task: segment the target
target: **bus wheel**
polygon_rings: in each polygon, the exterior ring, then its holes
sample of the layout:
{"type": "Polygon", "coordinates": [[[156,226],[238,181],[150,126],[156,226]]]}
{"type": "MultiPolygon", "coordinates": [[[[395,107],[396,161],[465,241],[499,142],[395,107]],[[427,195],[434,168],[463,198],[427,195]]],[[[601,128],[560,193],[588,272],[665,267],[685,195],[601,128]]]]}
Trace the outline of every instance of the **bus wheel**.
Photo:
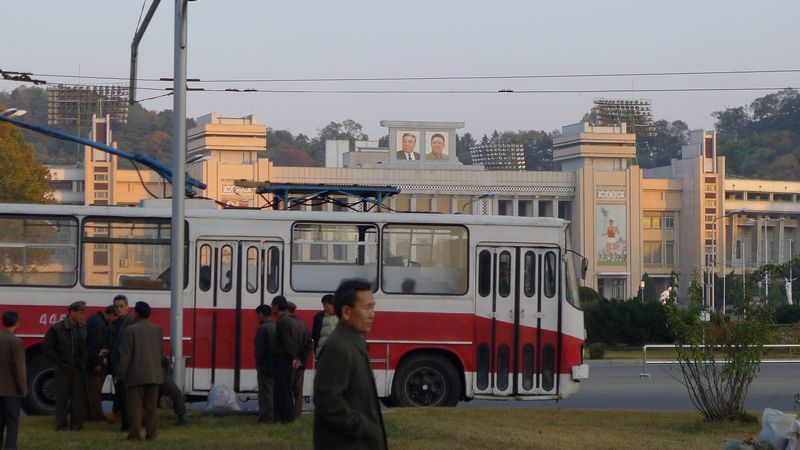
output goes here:
{"type": "Polygon", "coordinates": [[[43,354],[38,354],[29,361],[28,374],[28,395],[23,401],[22,406],[27,415],[50,415],[55,413],[55,371],[54,364],[43,354]]]}
{"type": "Polygon", "coordinates": [[[457,371],[447,359],[441,356],[432,354],[412,355],[408,360],[404,361],[395,376],[392,388],[392,400],[397,406],[412,407],[456,406],[460,395],[460,383],[457,371]]]}

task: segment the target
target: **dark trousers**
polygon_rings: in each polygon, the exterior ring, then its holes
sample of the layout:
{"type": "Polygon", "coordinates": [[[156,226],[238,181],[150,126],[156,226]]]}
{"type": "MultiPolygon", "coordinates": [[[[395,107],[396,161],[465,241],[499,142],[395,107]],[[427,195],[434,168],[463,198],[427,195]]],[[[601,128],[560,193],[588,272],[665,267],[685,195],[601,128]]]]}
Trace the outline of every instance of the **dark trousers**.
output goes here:
{"type": "Polygon", "coordinates": [[[280,360],[275,364],[274,379],[274,420],[284,423],[292,422],[295,419],[293,399],[291,391],[291,367],[289,362],[280,360]]]}
{"type": "Polygon", "coordinates": [[[185,397],[177,385],[169,377],[165,377],[163,383],[159,385],[159,397],[166,396],[171,399],[174,412],[179,419],[185,418],[186,411],[185,406],[185,397]]]}
{"type": "Polygon", "coordinates": [[[85,395],[85,390],[84,371],[77,367],[66,368],[58,367],[55,370],[56,430],[80,430],[83,425],[83,402],[85,395]]]}
{"type": "Polygon", "coordinates": [[[90,373],[85,375],[85,397],[84,410],[86,420],[93,421],[103,421],[104,419],[101,404],[101,391],[103,378],[98,374],[90,373]]]}
{"type": "Polygon", "coordinates": [[[127,404],[127,394],[123,381],[118,381],[114,384],[115,394],[115,404],[121,418],[121,429],[128,430],[130,425],[130,421],[129,410],[127,404]]]}
{"type": "Polygon", "coordinates": [[[127,439],[132,440],[141,440],[140,432],[143,421],[147,440],[155,440],[157,433],[157,415],[156,417],[159,389],[159,385],[155,384],[147,384],[145,385],[132,386],[127,388],[127,399],[130,420],[129,433],[127,439]]]}
{"type": "Polygon", "coordinates": [[[302,408],[304,399],[303,392],[304,374],[305,370],[301,368],[302,369],[292,369],[291,374],[291,388],[294,405],[295,418],[301,418],[302,408]]]}
{"type": "Polygon", "coordinates": [[[16,450],[19,425],[21,398],[17,397],[0,397],[0,448],[8,450],[16,450]],[[2,441],[5,436],[5,442],[2,441]]]}
{"type": "Polygon", "coordinates": [[[274,379],[272,374],[268,374],[265,370],[257,370],[258,392],[258,396],[259,414],[258,423],[271,423],[273,420],[273,391],[274,379]]]}

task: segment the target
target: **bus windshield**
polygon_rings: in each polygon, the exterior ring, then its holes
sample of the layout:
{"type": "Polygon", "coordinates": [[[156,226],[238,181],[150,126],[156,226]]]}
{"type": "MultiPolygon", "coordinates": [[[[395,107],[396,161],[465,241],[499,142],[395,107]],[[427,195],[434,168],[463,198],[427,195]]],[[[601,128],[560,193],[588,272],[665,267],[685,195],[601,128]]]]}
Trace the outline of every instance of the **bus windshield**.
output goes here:
{"type": "Polygon", "coordinates": [[[578,272],[582,266],[584,258],[578,253],[573,250],[572,243],[570,226],[565,229],[566,245],[567,251],[565,252],[566,258],[566,300],[576,308],[580,308],[579,293],[579,289],[580,285],[578,272]]]}

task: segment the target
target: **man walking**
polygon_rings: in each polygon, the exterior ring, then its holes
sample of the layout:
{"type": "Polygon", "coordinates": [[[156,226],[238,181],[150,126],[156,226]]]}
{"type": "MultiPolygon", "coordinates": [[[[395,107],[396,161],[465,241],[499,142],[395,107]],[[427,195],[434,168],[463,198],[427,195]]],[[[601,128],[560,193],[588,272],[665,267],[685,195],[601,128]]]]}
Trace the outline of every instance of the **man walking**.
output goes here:
{"type": "Polygon", "coordinates": [[[107,332],[108,326],[116,320],[116,308],[111,305],[91,316],[86,322],[87,340],[87,360],[85,380],[85,390],[86,394],[84,411],[86,419],[90,421],[101,421],[105,419],[102,412],[101,401],[101,394],[102,384],[106,374],[105,355],[108,351],[107,332]]]}
{"type": "MultiPolygon", "coordinates": [[[[121,357],[123,336],[126,329],[132,322],[132,317],[129,313],[128,301],[125,295],[120,294],[114,297],[113,303],[116,308],[118,317],[114,325],[112,336],[112,341],[110,352],[111,373],[116,373],[121,357]]],[[[127,396],[125,387],[123,382],[115,377],[114,380],[114,403],[113,412],[119,412],[121,419],[120,431],[128,431],[130,422],[127,404],[127,396]]]]}
{"type": "Polygon", "coordinates": [[[161,362],[163,355],[163,329],[149,321],[151,310],[150,306],[145,302],[139,301],[134,306],[135,322],[128,326],[124,333],[122,347],[120,363],[117,369],[117,378],[123,382],[127,393],[127,399],[130,415],[130,422],[128,440],[137,441],[141,440],[140,431],[143,420],[145,427],[147,440],[155,440],[157,433],[157,409],[159,386],[163,381],[161,362]]]}
{"type": "Polygon", "coordinates": [[[330,294],[326,294],[321,299],[323,310],[318,312],[314,318],[312,334],[312,339],[314,343],[314,358],[318,359],[321,351],[327,339],[331,334],[338,323],[338,318],[335,313],[334,308],[334,295],[330,294]]]}
{"type": "Polygon", "coordinates": [[[17,450],[17,444],[21,399],[27,396],[26,362],[22,342],[15,335],[19,320],[18,314],[13,311],[8,311],[2,314],[3,330],[0,334],[0,448],[8,450],[17,450]]]}
{"type": "Polygon", "coordinates": [[[60,431],[67,430],[79,431],[83,425],[83,401],[85,394],[84,372],[87,360],[86,337],[86,328],[84,324],[85,301],[76,301],[69,306],[67,317],[51,326],[44,338],[42,345],[43,351],[55,364],[56,429],[60,431]]]}
{"type": "Polygon", "coordinates": [[[177,418],[176,425],[181,426],[187,425],[186,415],[185,398],[184,394],[172,379],[172,373],[173,367],[172,362],[169,357],[165,356],[161,360],[163,377],[163,383],[159,385],[159,391],[158,395],[159,399],[164,396],[168,397],[171,401],[174,412],[177,418]]]}
{"type": "Polygon", "coordinates": [[[370,331],[375,314],[374,310],[375,302],[370,284],[364,280],[345,280],[336,290],[334,303],[335,311],[341,321],[328,340],[320,357],[314,381],[314,395],[315,409],[313,442],[316,449],[384,449],[388,447],[373,374],[370,366],[364,334],[370,331]]]}
{"type": "Polygon", "coordinates": [[[257,372],[259,414],[258,423],[266,424],[273,422],[273,409],[274,359],[276,357],[277,349],[276,326],[274,321],[270,320],[272,313],[270,305],[259,305],[255,311],[260,325],[256,333],[254,341],[255,357],[257,372]]]}
{"type": "Polygon", "coordinates": [[[311,349],[311,342],[307,325],[295,314],[297,306],[292,302],[288,302],[289,318],[291,319],[292,331],[292,336],[295,342],[298,353],[299,364],[291,370],[291,374],[290,383],[294,407],[295,418],[301,418],[302,406],[304,400],[303,389],[305,366],[306,360],[311,349]]]}
{"type": "Polygon", "coordinates": [[[295,412],[291,390],[291,370],[300,366],[298,348],[292,334],[292,320],[288,315],[288,302],[284,296],[276,296],[272,303],[273,311],[277,310],[278,314],[276,325],[276,332],[278,344],[278,353],[275,358],[274,365],[274,410],[275,420],[284,423],[292,422],[295,418],[295,412]]]}

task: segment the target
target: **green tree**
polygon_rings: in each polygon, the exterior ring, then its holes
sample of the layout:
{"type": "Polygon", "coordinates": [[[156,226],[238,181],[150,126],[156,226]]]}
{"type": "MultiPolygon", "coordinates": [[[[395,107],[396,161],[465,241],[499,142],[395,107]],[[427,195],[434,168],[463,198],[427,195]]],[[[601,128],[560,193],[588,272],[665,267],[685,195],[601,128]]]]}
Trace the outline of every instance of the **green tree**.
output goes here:
{"type": "Polygon", "coordinates": [[[688,137],[689,131],[688,126],[685,122],[678,120],[671,122],[664,120],[659,120],[654,123],[655,131],[655,135],[651,137],[637,138],[637,157],[639,165],[643,168],[650,168],[670,165],[671,159],[680,159],[682,146],[688,143],[688,137]]]}
{"type": "MultiPolygon", "coordinates": [[[[26,142],[20,130],[16,127],[7,123],[0,123],[0,203],[49,203],[53,201],[49,188],[50,174],[47,168],[36,160],[34,147],[26,142]]],[[[0,110],[5,109],[0,105],[0,110]]]]}
{"type": "Polygon", "coordinates": [[[703,321],[702,289],[695,272],[689,288],[690,301],[688,307],[682,309],[671,299],[667,305],[669,329],[674,333],[678,359],[684,382],[694,407],[708,420],[740,420],[748,418],[744,410],[744,402],[751,383],[760,369],[761,355],[765,344],[769,341],[773,314],[769,304],[762,302],[753,303],[748,299],[737,302],[735,310],[738,321],[729,321],[720,315],[712,316],[713,321],[703,321]]]}

